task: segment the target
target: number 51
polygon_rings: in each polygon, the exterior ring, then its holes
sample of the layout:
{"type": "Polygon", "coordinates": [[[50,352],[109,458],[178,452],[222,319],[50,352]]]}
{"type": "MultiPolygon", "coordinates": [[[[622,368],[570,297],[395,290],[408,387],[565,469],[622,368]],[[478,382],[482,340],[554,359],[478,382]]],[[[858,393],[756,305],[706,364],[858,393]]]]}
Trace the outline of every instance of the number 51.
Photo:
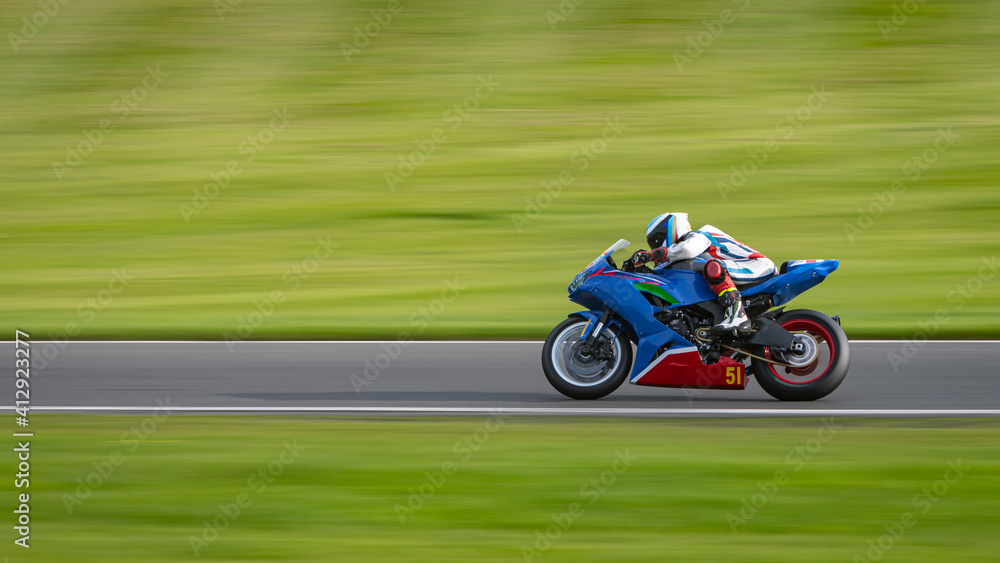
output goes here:
{"type": "Polygon", "coordinates": [[[727,385],[741,384],[741,375],[738,370],[736,366],[731,366],[726,368],[726,372],[725,381],[727,385]]]}

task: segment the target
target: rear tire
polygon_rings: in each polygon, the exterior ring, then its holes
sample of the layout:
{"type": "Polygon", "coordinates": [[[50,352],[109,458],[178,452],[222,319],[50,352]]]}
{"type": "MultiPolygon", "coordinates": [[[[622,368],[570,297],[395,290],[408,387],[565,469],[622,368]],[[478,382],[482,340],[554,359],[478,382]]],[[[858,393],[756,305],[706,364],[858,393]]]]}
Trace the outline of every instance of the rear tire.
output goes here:
{"type": "Polygon", "coordinates": [[[581,317],[570,317],[555,327],[546,340],[542,353],[542,364],[545,375],[552,386],[562,394],[573,399],[588,400],[601,398],[611,393],[623,383],[631,369],[633,358],[631,343],[623,333],[613,337],[606,328],[599,337],[610,340],[613,358],[609,360],[602,360],[582,354],[578,348],[580,344],[579,338],[588,324],[587,320],[581,317]]]}
{"type": "MultiPolygon", "coordinates": [[[[850,361],[849,343],[846,335],[838,323],[825,314],[811,310],[793,310],[782,314],[775,319],[780,325],[799,337],[808,347],[815,346],[815,359],[808,364],[798,368],[779,366],[754,358],[752,366],[756,379],[764,390],[773,397],[785,401],[810,401],[822,398],[834,391],[842,382],[849,371],[850,361]]],[[[796,356],[773,354],[767,347],[759,347],[754,350],[757,355],[792,363],[796,356]]]]}

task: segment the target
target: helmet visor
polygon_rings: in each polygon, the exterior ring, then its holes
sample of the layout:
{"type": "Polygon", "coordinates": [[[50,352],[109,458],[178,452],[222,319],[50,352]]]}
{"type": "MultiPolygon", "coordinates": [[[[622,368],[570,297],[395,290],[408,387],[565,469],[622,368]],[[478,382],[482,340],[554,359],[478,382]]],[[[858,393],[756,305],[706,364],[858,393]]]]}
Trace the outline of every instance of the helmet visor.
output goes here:
{"type": "Polygon", "coordinates": [[[662,246],[666,238],[665,233],[658,231],[650,235],[647,239],[651,249],[658,248],[662,246]]]}

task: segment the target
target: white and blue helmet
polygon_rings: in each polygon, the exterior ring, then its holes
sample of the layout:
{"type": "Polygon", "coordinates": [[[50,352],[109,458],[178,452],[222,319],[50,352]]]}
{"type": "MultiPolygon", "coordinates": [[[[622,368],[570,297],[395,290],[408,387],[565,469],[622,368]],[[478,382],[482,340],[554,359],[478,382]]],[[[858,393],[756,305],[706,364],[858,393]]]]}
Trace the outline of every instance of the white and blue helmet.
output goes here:
{"type": "Polygon", "coordinates": [[[661,247],[668,247],[674,244],[687,233],[691,231],[687,213],[665,213],[658,216],[651,221],[647,227],[646,238],[651,250],[661,247]]]}

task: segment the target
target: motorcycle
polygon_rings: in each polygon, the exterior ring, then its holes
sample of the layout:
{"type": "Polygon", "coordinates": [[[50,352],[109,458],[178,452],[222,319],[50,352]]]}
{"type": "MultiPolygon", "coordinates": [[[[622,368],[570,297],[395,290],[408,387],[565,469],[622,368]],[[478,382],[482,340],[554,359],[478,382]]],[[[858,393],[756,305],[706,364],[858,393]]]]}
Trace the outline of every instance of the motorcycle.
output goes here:
{"type": "Polygon", "coordinates": [[[812,401],[832,393],[846,377],[850,362],[849,342],[838,317],[804,309],[786,311],[782,305],[816,285],[839,267],[838,260],[798,260],[782,263],[778,274],[759,283],[739,287],[746,313],[753,323],[749,331],[714,334],[710,329],[722,320],[724,312],[702,274],[680,264],[667,264],[642,271],[624,271],[617,266],[611,254],[630,245],[622,238],[590,263],[568,286],[570,300],[589,310],[572,313],[550,333],[543,346],[542,363],[545,376],[555,389],[573,399],[599,399],[616,390],[628,376],[630,384],[671,388],[744,390],[748,384],[747,359],[759,386],[776,399],[788,401],[812,401]]]}

